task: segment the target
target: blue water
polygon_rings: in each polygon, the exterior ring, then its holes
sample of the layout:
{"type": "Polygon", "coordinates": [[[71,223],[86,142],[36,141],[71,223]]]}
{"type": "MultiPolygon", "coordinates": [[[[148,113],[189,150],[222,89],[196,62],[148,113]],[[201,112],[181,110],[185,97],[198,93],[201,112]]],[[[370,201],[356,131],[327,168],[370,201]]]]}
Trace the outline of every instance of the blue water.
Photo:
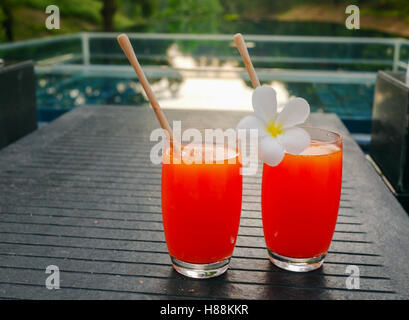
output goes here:
{"type": "MultiPolygon", "coordinates": [[[[268,70],[272,68],[302,70],[369,72],[392,68],[388,63],[393,60],[393,45],[338,43],[334,44],[322,43],[258,42],[248,50],[254,59],[253,63],[256,68],[268,70]],[[316,58],[328,61],[318,63],[294,61],[280,61],[280,58],[316,58]],[[375,63],[353,63],[353,61],[368,61],[375,59],[375,63]],[[349,60],[346,64],[342,59],[349,60]]],[[[46,73],[37,75],[37,101],[39,122],[49,122],[73,108],[84,105],[131,105],[137,107],[148,103],[140,88],[137,78],[121,78],[120,71],[114,78],[104,74],[97,76],[79,72],[75,75],[46,73]]],[[[280,82],[290,96],[304,97],[310,104],[313,111],[334,112],[346,123],[357,122],[362,128],[354,127],[353,131],[368,131],[371,118],[374,89],[373,81],[368,83],[325,83],[305,78],[302,82],[295,78],[290,82],[280,82]]],[[[175,44],[178,48],[178,56],[193,58],[196,66],[203,66],[203,57],[205,67],[212,66],[212,61],[217,59],[217,68],[229,61],[237,61],[237,67],[244,67],[236,48],[229,41],[154,39],[143,38],[131,40],[141,65],[162,68],[175,68],[170,61],[168,50],[175,44]]],[[[232,34],[239,31],[245,34],[349,36],[386,37],[383,33],[365,30],[348,30],[342,25],[326,23],[308,23],[246,20],[218,24],[217,30],[202,29],[203,33],[221,33],[232,34]]],[[[129,65],[114,38],[91,38],[89,45],[91,53],[90,61],[91,65],[115,66],[129,65]]],[[[159,96],[164,90],[169,95],[183,95],[180,89],[182,83],[188,80],[181,75],[169,77],[165,76],[149,77],[151,84],[161,83],[161,87],[156,92],[159,96]]],[[[166,25],[159,25],[128,31],[167,32],[166,25]]],[[[74,47],[68,50],[80,54],[80,48],[74,47]]],[[[250,83],[246,81],[247,88],[251,88],[250,83]]],[[[223,79],[215,75],[216,80],[223,79]]],[[[196,101],[192,101],[193,109],[196,101]]],[[[73,63],[83,63],[79,60],[73,63]]]]}
{"type": "MultiPolygon", "coordinates": [[[[137,79],[127,79],[104,77],[89,77],[80,74],[75,76],[51,75],[37,75],[37,95],[38,117],[39,122],[50,122],[62,114],[76,107],[83,105],[132,105],[136,107],[149,103],[140,91],[137,79]]],[[[331,112],[336,113],[342,120],[364,120],[369,121],[371,118],[374,89],[374,84],[339,84],[304,82],[282,82],[290,96],[297,96],[305,98],[310,103],[312,111],[331,112]]],[[[162,79],[149,79],[153,84],[162,79]]],[[[170,88],[162,88],[162,90],[170,90],[170,88]]],[[[169,86],[173,83],[169,80],[169,86]]]]}
{"type": "Polygon", "coordinates": [[[49,122],[53,120],[76,107],[84,105],[133,105],[137,106],[146,102],[141,93],[136,91],[129,86],[133,81],[126,81],[116,78],[91,78],[81,75],[70,76],[54,74],[49,75],[37,75],[37,100],[38,122],[49,122]],[[118,84],[125,85],[124,90],[118,89],[118,84]]]}

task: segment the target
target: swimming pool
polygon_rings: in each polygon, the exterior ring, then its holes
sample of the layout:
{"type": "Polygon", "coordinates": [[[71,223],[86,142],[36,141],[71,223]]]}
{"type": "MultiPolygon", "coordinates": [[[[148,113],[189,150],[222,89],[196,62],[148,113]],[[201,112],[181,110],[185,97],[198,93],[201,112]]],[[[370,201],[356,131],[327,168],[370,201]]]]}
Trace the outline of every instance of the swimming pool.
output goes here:
{"type": "MultiPolygon", "coordinates": [[[[409,57],[409,40],[397,38],[361,38],[249,35],[246,39],[253,62],[262,83],[273,86],[277,90],[279,106],[283,105],[293,96],[305,97],[310,103],[312,111],[336,112],[353,132],[369,132],[374,88],[377,70],[401,70],[407,67],[405,62],[409,57]]],[[[36,65],[38,118],[39,122],[48,122],[71,109],[85,104],[100,105],[125,105],[140,106],[147,105],[147,99],[134,73],[116,42],[116,33],[82,33],[79,34],[0,45],[0,58],[17,61],[34,58],[36,65]]],[[[141,63],[163,108],[181,108],[227,110],[251,110],[251,85],[230,35],[154,34],[133,33],[129,35],[141,63]]]]}
{"type": "MultiPolygon", "coordinates": [[[[146,97],[136,79],[123,79],[115,77],[100,77],[91,76],[80,73],[75,75],[47,74],[38,74],[37,85],[37,94],[38,114],[40,122],[47,122],[52,120],[75,107],[83,105],[141,105],[148,104],[146,97]]],[[[242,79],[211,77],[207,78],[198,76],[192,77],[171,78],[165,76],[155,78],[149,77],[161,105],[165,108],[251,110],[251,87],[242,79]]],[[[279,105],[284,105],[290,97],[297,96],[304,97],[310,103],[312,111],[329,112],[336,112],[342,119],[359,120],[370,119],[374,84],[372,80],[365,83],[334,83],[308,82],[289,82],[273,80],[269,81],[265,80],[261,83],[273,86],[278,93],[279,105]]]]}

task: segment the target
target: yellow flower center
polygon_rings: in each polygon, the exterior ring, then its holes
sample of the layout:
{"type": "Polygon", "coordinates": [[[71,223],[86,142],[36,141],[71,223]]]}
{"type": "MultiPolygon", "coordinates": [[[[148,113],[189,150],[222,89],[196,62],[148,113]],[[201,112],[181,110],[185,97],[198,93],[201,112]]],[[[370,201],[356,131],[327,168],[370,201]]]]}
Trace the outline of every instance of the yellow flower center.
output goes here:
{"type": "Polygon", "coordinates": [[[283,130],[282,129],[282,125],[280,124],[276,124],[275,121],[270,121],[266,129],[266,131],[272,135],[273,137],[277,137],[275,136],[282,134],[283,130]]]}

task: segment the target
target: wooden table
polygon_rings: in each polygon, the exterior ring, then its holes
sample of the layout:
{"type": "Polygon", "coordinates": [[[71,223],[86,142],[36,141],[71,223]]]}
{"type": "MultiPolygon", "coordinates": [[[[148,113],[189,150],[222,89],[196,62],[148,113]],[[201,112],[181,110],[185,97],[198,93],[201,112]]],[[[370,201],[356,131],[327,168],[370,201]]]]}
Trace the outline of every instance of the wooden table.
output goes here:
{"type": "MultiPolygon", "coordinates": [[[[274,267],[268,260],[263,236],[260,208],[260,175],[244,178],[243,203],[240,230],[230,269],[221,277],[205,280],[194,280],[182,277],[172,269],[164,237],[161,219],[160,190],[161,166],[150,163],[149,154],[153,142],[148,141],[151,131],[158,126],[150,108],[97,106],[85,106],[73,111],[0,151],[0,298],[46,299],[171,299],[180,298],[235,299],[400,299],[409,297],[409,218],[371,166],[338,118],[331,114],[311,114],[311,124],[343,132],[344,138],[344,168],[341,204],[337,225],[330,251],[322,268],[310,273],[291,273],[274,267]],[[60,290],[46,289],[46,267],[54,264],[60,269],[60,290]],[[351,290],[346,287],[346,268],[350,265],[358,266],[360,274],[360,289],[351,290]]],[[[184,110],[165,110],[170,120],[183,120],[183,128],[233,128],[246,113],[184,110]]]]}

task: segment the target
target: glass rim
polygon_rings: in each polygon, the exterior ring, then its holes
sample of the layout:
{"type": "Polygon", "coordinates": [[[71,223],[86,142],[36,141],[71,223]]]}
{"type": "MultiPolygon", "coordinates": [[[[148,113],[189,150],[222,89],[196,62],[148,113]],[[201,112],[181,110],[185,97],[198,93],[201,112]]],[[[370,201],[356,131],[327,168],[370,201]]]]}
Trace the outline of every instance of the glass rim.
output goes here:
{"type": "Polygon", "coordinates": [[[343,138],[342,134],[339,133],[334,131],[318,127],[311,126],[307,125],[301,125],[297,127],[299,127],[306,130],[310,135],[312,141],[313,140],[315,144],[323,145],[334,144],[339,144],[343,142],[343,138]],[[325,133],[329,134],[334,135],[334,138],[327,141],[323,141],[319,139],[313,139],[308,129],[312,130],[316,130],[325,133]]]}
{"type": "MultiPolygon", "coordinates": [[[[207,146],[228,148],[232,153],[231,155],[224,155],[223,159],[215,160],[214,164],[215,163],[223,161],[228,161],[231,159],[235,159],[239,158],[239,162],[241,163],[240,157],[242,156],[240,145],[240,139],[236,138],[234,140],[235,144],[234,148],[229,146],[229,142],[216,142],[218,141],[208,142],[205,141],[201,142],[187,142],[181,141],[182,148],[189,147],[194,147],[192,148],[198,147],[203,148],[207,146]]],[[[163,156],[165,156],[165,153],[168,154],[168,151],[172,149],[172,144],[167,136],[165,140],[164,151],[163,156]]],[[[191,163],[195,165],[195,162],[191,163]]]]}

